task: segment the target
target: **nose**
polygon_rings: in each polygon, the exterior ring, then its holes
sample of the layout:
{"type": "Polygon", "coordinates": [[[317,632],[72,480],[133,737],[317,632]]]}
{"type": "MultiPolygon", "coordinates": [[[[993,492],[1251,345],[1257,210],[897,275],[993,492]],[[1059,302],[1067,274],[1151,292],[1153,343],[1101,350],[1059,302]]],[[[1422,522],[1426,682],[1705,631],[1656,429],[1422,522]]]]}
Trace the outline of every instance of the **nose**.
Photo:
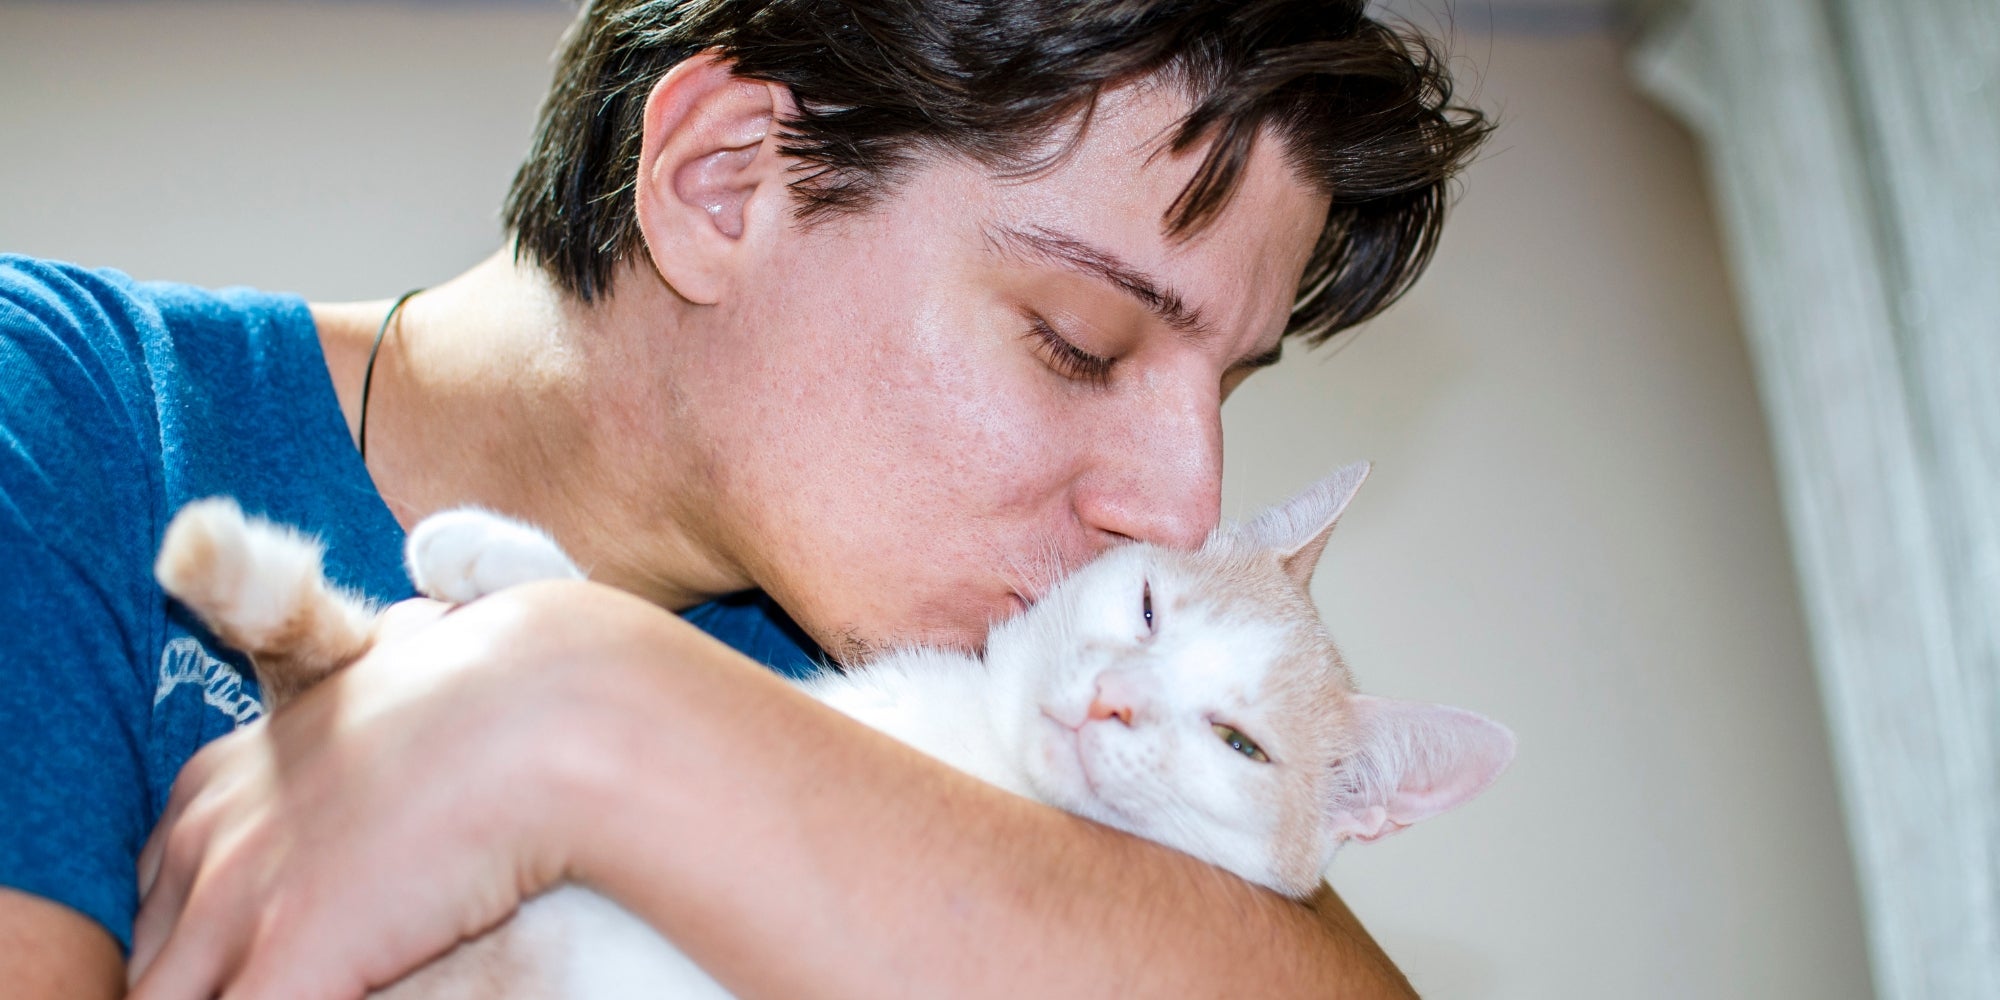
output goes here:
{"type": "Polygon", "coordinates": [[[1087,721],[1104,721],[1115,719],[1128,727],[1132,727],[1142,714],[1142,693],[1139,679],[1126,671],[1114,669],[1099,674],[1094,683],[1094,695],[1087,711],[1087,721]]]}
{"type": "Polygon", "coordinates": [[[1099,425],[1091,467],[1077,483],[1074,501],[1079,521],[1106,543],[1129,539],[1182,549],[1193,549],[1203,541],[1219,519],[1222,453],[1219,393],[1198,394],[1177,406],[1161,406],[1156,398],[1150,405],[1133,405],[1130,418],[1099,425]]]}
{"type": "Polygon", "coordinates": [[[1106,702],[1101,695],[1094,699],[1089,707],[1087,716],[1090,721],[1102,721],[1114,718],[1129,727],[1132,723],[1133,713],[1131,707],[1113,702],[1106,702]]]}

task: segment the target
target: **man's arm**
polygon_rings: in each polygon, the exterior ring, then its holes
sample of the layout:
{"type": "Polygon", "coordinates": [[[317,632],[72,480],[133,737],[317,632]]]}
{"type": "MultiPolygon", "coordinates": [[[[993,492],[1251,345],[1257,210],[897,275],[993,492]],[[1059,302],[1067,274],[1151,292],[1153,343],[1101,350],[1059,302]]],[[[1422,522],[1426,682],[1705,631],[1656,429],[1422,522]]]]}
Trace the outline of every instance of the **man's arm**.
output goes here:
{"type": "Polygon", "coordinates": [[[634,644],[644,688],[629,692],[632,725],[608,717],[590,729],[616,740],[585,759],[599,765],[567,784],[581,792],[566,811],[596,828],[579,841],[572,872],[646,917],[742,997],[1019,996],[1410,996],[1410,987],[1336,896],[1324,891],[1310,906],[1292,902],[1177,852],[998,790],[839,715],[758,671],[707,653],[706,639],[649,615],[629,627],[657,636],[634,644]]]}
{"type": "Polygon", "coordinates": [[[1409,987],[1335,898],[1314,908],[1283,899],[1184,855],[992,788],[831,711],[673,616],[594,584],[539,584],[473,603],[378,651],[258,726],[212,744],[190,763],[140,868],[151,889],[135,931],[133,965],[145,1000],[205,1000],[228,987],[231,997],[346,1000],[402,974],[564,876],[598,888],[652,923],[742,997],[1410,996],[1409,987]]]}
{"type": "Polygon", "coordinates": [[[0,993],[15,1000],[113,1000],[124,995],[125,964],[117,943],[100,925],[69,907],[17,890],[0,887],[0,993]]]}

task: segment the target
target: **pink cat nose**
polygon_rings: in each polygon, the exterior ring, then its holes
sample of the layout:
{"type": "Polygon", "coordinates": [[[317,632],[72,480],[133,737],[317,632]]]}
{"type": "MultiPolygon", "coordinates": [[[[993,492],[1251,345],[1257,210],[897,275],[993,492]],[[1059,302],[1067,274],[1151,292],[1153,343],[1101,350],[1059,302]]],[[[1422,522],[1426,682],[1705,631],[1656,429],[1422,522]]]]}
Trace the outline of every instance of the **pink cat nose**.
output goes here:
{"type": "Polygon", "coordinates": [[[1148,694],[1141,678],[1126,669],[1111,669],[1101,673],[1094,679],[1093,698],[1088,708],[1086,722],[1116,719],[1128,727],[1135,725],[1140,709],[1148,705],[1148,694]]]}
{"type": "Polygon", "coordinates": [[[1108,703],[1101,695],[1092,701],[1088,709],[1087,718],[1092,721],[1099,721],[1115,718],[1129,727],[1132,723],[1133,712],[1130,707],[1114,703],[1108,703]]]}

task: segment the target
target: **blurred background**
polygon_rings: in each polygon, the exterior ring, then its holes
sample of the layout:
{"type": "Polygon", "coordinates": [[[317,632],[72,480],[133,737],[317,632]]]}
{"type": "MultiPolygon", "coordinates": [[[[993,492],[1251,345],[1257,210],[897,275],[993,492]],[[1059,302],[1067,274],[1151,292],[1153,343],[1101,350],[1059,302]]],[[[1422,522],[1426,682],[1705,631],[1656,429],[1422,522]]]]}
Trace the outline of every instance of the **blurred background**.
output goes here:
{"type": "MultiPolygon", "coordinates": [[[[1484,799],[1396,838],[1344,852],[1332,880],[1426,996],[1500,998],[1997,997],[1993,627],[1977,613],[2000,582],[1978,502],[1994,484],[1990,437],[1954,438],[1951,404],[1990,426],[1995,309],[1976,276],[2000,283],[1977,194],[1995,175],[1956,142],[1986,142],[1978,122],[1949,129],[1902,122],[1889,100],[1937,105],[1924,70],[1869,98],[1896,59],[1931,64],[1951,97],[1928,114],[1994,107],[1999,33],[1987,1],[1413,2],[1385,10],[1446,38],[1464,99],[1499,117],[1500,131],[1468,175],[1434,268],[1406,300],[1371,325],[1261,375],[1227,407],[1226,511],[1248,512],[1357,457],[1378,465],[1331,547],[1315,590],[1365,689],[1468,706],[1509,723],[1521,738],[1515,766],[1484,799]],[[1926,211],[1926,171],[1942,171],[1959,252],[1934,255],[1896,220],[1926,211]],[[1900,121],[1918,161],[1879,155],[1900,121]]],[[[570,5],[552,0],[420,2],[9,2],[0,19],[0,248],[205,285],[248,284],[327,300],[381,298],[449,278],[499,245],[497,205],[523,150],[570,5]]]]}

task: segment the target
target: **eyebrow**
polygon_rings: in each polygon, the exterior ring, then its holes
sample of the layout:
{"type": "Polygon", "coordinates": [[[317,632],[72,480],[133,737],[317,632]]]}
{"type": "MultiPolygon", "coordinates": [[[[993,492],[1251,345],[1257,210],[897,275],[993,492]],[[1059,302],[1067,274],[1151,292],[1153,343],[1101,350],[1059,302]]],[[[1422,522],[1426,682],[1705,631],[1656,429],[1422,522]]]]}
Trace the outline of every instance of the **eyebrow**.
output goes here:
{"type": "Polygon", "coordinates": [[[1040,258],[1105,281],[1136,299],[1165,324],[1185,334],[1204,336],[1212,329],[1197,309],[1192,308],[1176,293],[1142,271],[1129,265],[1113,253],[1065,233],[1040,227],[1024,229],[998,227],[986,229],[987,241],[998,249],[1040,258]]]}

